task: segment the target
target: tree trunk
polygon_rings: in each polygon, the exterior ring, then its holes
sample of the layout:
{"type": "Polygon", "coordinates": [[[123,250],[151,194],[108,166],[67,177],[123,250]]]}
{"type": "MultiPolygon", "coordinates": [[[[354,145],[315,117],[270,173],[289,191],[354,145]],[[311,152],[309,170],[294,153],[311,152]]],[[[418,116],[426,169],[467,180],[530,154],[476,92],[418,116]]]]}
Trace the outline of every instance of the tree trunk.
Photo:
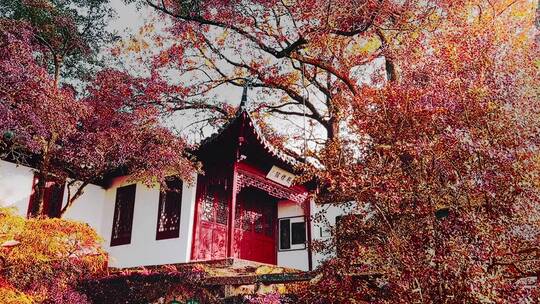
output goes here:
{"type": "Polygon", "coordinates": [[[48,142],[46,143],[42,152],[42,161],[38,167],[38,171],[36,174],[38,181],[35,188],[36,194],[34,204],[30,214],[31,217],[35,217],[43,215],[44,207],[44,199],[47,179],[50,174],[50,156],[51,150],[53,146],[56,142],[58,135],[54,132],[53,132],[48,142]]]}
{"type": "Polygon", "coordinates": [[[60,75],[60,60],[58,55],[53,54],[54,58],[54,87],[57,88],[58,86],[59,79],[60,75]]]}
{"type": "Polygon", "coordinates": [[[86,182],[82,182],[82,183],[72,197],[70,187],[74,183],[70,183],[67,185],[68,189],[68,196],[66,205],[61,209],[60,214],[60,218],[62,218],[67,210],[71,207],[76,200],[84,193],[84,188],[90,183],[86,182]]]}
{"type": "Polygon", "coordinates": [[[44,199],[46,184],[46,174],[42,173],[47,170],[38,169],[40,171],[36,172],[37,183],[35,186],[34,200],[32,206],[32,210],[30,210],[29,215],[31,217],[37,217],[43,214],[44,206],[44,199]]]}
{"type": "Polygon", "coordinates": [[[339,124],[338,120],[334,117],[333,117],[329,119],[327,128],[327,134],[328,138],[327,139],[328,143],[332,142],[338,139],[339,137],[339,124]]]}
{"type": "Polygon", "coordinates": [[[386,57],[385,60],[385,68],[387,76],[388,81],[390,82],[394,82],[398,80],[398,72],[397,74],[395,63],[393,59],[389,57],[386,57]]]}

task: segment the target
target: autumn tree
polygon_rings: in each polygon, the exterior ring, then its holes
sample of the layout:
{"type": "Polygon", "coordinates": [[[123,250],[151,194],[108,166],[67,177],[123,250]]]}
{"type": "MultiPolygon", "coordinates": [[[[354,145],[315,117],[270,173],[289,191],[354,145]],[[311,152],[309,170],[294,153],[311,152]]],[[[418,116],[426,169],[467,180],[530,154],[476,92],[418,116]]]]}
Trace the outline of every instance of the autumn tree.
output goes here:
{"type": "Polygon", "coordinates": [[[387,74],[389,79],[397,79],[396,57],[387,46],[389,40],[397,39],[401,33],[424,27],[441,1],[338,1],[332,0],[322,1],[157,1],[146,0],[139,3],[154,8],[159,14],[170,18],[173,23],[168,29],[166,38],[156,35],[154,43],[164,50],[154,57],[153,68],[163,73],[175,72],[181,80],[179,93],[162,100],[172,110],[206,109],[220,119],[229,112],[222,110],[224,104],[213,97],[215,93],[233,86],[242,86],[248,81],[255,90],[260,93],[254,106],[264,116],[275,116],[296,121],[306,118],[306,128],[321,131],[308,138],[314,143],[325,146],[327,142],[339,138],[351,107],[350,101],[361,96],[362,77],[370,73],[364,72],[365,67],[387,74]]]}
{"type": "Polygon", "coordinates": [[[3,137],[1,148],[3,158],[10,158],[17,162],[23,162],[33,155],[39,155],[39,163],[37,167],[40,181],[37,188],[38,201],[42,203],[45,186],[45,180],[51,170],[52,161],[51,157],[59,147],[59,141],[75,131],[75,127],[80,116],[86,114],[86,108],[81,104],[75,102],[74,95],[70,90],[57,88],[46,70],[36,62],[33,51],[35,47],[32,37],[32,29],[26,24],[19,22],[7,20],[2,20],[0,24],[0,69],[3,76],[0,82],[0,127],[3,137]]]}
{"type": "Polygon", "coordinates": [[[454,7],[436,18],[437,22],[431,31],[414,32],[401,38],[398,44],[391,45],[392,52],[401,59],[400,72],[401,81],[387,83],[380,87],[364,86],[360,98],[356,98],[352,109],[351,130],[361,143],[361,151],[346,147],[322,149],[320,157],[325,168],[316,172],[324,186],[320,200],[339,202],[353,200],[355,209],[353,215],[342,217],[329,243],[321,244],[322,250],[337,251],[340,256],[323,266],[317,283],[301,293],[306,303],[340,303],[350,301],[363,301],[371,303],[507,303],[536,302],[540,296],[537,279],[540,273],[539,247],[540,226],[538,149],[540,142],[538,108],[540,100],[540,74],[534,24],[536,4],[531,1],[502,1],[472,1],[463,6],[454,7]]]}
{"type": "Polygon", "coordinates": [[[100,246],[100,237],[88,225],[60,219],[26,219],[15,214],[14,210],[0,207],[0,302],[9,303],[89,303],[85,296],[75,291],[75,284],[81,279],[103,271],[107,258],[100,246]]]}
{"type": "Polygon", "coordinates": [[[174,133],[161,122],[161,110],[155,106],[155,100],[173,89],[165,81],[158,78],[138,78],[121,71],[106,69],[98,74],[94,81],[87,88],[88,96],[79,102],[88,107],[89,114],[77,122],[76,131],[66,138],[65,142],[58,154],[60,163],[64,163],[58,175],[71,176],[75,178],[68,182],[68,196],[67,203],[61,211],[62,215],[83,192],[85,186],[89,183],[103,178],[112,172],[130,175],[131,179],[141,181],[150,186],[157,182],[166,188],[166,180],[170,175],[175,175],[188,182],[192,182],[192,175],[196,168],[186,151],[187,145],[180,135],[174,133]]]}
{"type": "Polygon", "coordinates": [[[126,73],[108,69],[101,71],[90,85],[85,98],[77,99],[73,91],[67,88],[57,87],[54,80],[34,56],[35,44],[32,28],[24,22],[4,20],[0,23],[0,71],[4,76],[0,81],[0,129],[3,135],[0,147],[1,156],[17,162],[25,162],[35,168],[38,181],[36,188],[36,210],[31,210],[32,215],[42,214],[45,184],[51,178],[63,182],[68,178],[72,178],[68,184],[68,202],[62,213],[82,194],[85,186],[89,183],[98,181],[114,169],[149,183],[163,182],[166,175],[178,174],[189,181],[191,164],[185,157],[183,140],[161,125],[159,113],[151,102],[168,89],[167,85],[157,78],[135,78],[126,73]]]}
{"type": "Polygon", "coordinates": [[[4,55],[2,65],[4,80],[0,94],[2,101],[3,128],[4,140],[0,145],[3,154],[10,153],[11,160],[22,161],[28,154],[39,155],[38,175],[43,175],[38,180],[36,197],[38,202],[35,206],[39,209],[42,204],[45,186],[45,177],[50,175],[51,155],[63,137],[72,132],[77,120],[85,111],[85,106],[74,102],[75,94],[70,88],[60,88],[60,81],[78,86],[87,81],[99,62],[98,53],[101,47],[113,39],[113,35],[106,30],[106,21],[110,19],[113,12],[106,1],[54,1],[44,0],[30,1],[8,0],[0,3],[0,17],[4,55]],[[13,100],[22,103],[34,103],[34,106],[13,106],[13,100]],[[18,129],[16,143],[12,142],[15,129],[18,129]],[[19,126],[12,125],[20,120],[19,126]]]}
{"type": "Polygon", "coordinates": [[[114,34],[107,30],[107,24],[115,13],[106,0],[34,0],[30,1],[22,0],[4,0],[0,5],[0,18],[21,21],[29,25],[32,32],[32,40],[40,47],[33,50],[40,55],[38,63],[46,67],[53,77],[55,86],[62,80],[75,84],[75,81],[87,81],[100,64],[99,51],[114,39],[114,34]]]}

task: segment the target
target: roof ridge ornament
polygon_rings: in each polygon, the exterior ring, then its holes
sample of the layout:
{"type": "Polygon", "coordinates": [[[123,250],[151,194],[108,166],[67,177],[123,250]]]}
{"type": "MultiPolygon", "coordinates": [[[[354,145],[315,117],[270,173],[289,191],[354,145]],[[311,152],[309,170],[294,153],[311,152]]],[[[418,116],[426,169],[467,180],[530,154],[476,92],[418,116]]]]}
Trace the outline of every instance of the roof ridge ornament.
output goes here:
{"type": "Polygon", "coordinates": [[[247,109],[247,97],[248,89],[252,88],[252,80],[251,78],[247,78],[244,82],[243,90],[240,105],[240,109],[243,110],[247,109]]]}

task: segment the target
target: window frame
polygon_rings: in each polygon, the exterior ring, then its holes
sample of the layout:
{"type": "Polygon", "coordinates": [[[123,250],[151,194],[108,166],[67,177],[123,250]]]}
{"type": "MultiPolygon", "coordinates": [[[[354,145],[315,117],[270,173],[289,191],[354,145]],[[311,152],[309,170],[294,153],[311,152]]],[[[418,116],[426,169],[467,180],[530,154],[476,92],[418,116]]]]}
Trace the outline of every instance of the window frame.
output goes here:
{"type": "MultiPolygon", "coordinates": [[[[60,218],[62,208],[64,204],[64,196],[66,184],[65,180],[63,181],[59,181],[52,177],[47,177],[45,183],[44,195],[43,202],[43,210],[41,215],[45,215],[50,218],[60,218]]],[[[36,189],[38,182],[39,177],[35,173],[32,180],[32,187],[28,205],[27,214],[28,217],[32,216],[33,211],[36,207],[36,189]]]]}
{"type": "Polygon", "coordinates": [[[200,200],[198,203],[198,208],[200,208],[198,221],[202,221],[210,223],[224,226],[228,226],[229,203],[227,195],[228,195],[227,190],[223,188],[221,184],[209,184],[205,185],[204,191],[201,196],[200,200]]]}
{"type": "Polygon", "coordinates": [[[134,211],[136,198],[136,184],[130,184],[120,187],[116,188],[115,199],[114,211],[112,225],[110,247],[116,246],[125,245],[131,244],[131,241],[133,233],[134,211]],[[130,216],[131,220],[129,224],[129,235],[125,236],[118,237],[114,237],[116,222],[118,220],[120,220],[118,213],[119,209],[118,204],[122,202],[119,201],[119,191],[124,188],[126,192],[127,190],[133,188],[132,193],[128,192],[129,196],[131,200],[127,202],[127,212],[132,214],[130,216]]]}
{"type": "Polygon", "coordinates": [[[278,218],[278,222],[277,226],[278,230],[278,235],[277,242],[278,252],[286,252],[291,251],[306,250],[308,241],[307,235],[308,237],[307,229],[309,229],[305,216],[293,216],[291,217],[286,217],[278,218]],[[304,236],[305,242],[298,244],[293,244],[293,224],[297,224],[299,223],[303,223],[305,228],[304,231],[304,236]],[[289,221],[288,228],[289,231],[288,236],[288,242],[289,248],[282,248],[282,221],[289,221]]]}
{"type": "Polygon", "coordinates": [[[156,230],[156,240],[161,240],[179,238],[180,234],[180,229],[182,210],[183,180],[179,179],[167,180],[167,187],[173,188],[170,186],[174,183],[179,183],[173,187],[178,191],[170,190],[164,191],[160,191],[159,199],[158,204],[158,208],[156,230]],[[173,194],[180,201],[176,201],[178,209],[177,210],[178,222],[174,230],[160,231],[160,216],[162,212],[163,208],[165,208],[165,214],[167,211],[167,204],[172,202],[167,200],[167,196],[173,194]]]}

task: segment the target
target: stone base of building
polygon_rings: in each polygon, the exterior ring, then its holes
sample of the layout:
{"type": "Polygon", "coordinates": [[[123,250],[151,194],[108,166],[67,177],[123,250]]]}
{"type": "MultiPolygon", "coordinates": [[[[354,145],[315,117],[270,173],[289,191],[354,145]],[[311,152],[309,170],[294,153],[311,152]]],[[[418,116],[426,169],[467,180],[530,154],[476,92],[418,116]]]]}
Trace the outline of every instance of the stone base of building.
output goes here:
{"type": "Polygon", "coordinates": [[[296,285],[313,279],[314,273],[233,258],[219,260],[125,269],[118,269],[110,268],[102,277],[85,280],[80,283],[80,290],[84,293],[95,303],[219,303],[244,303],[250,298],[265,295],[285,296],[296,285]]]}

